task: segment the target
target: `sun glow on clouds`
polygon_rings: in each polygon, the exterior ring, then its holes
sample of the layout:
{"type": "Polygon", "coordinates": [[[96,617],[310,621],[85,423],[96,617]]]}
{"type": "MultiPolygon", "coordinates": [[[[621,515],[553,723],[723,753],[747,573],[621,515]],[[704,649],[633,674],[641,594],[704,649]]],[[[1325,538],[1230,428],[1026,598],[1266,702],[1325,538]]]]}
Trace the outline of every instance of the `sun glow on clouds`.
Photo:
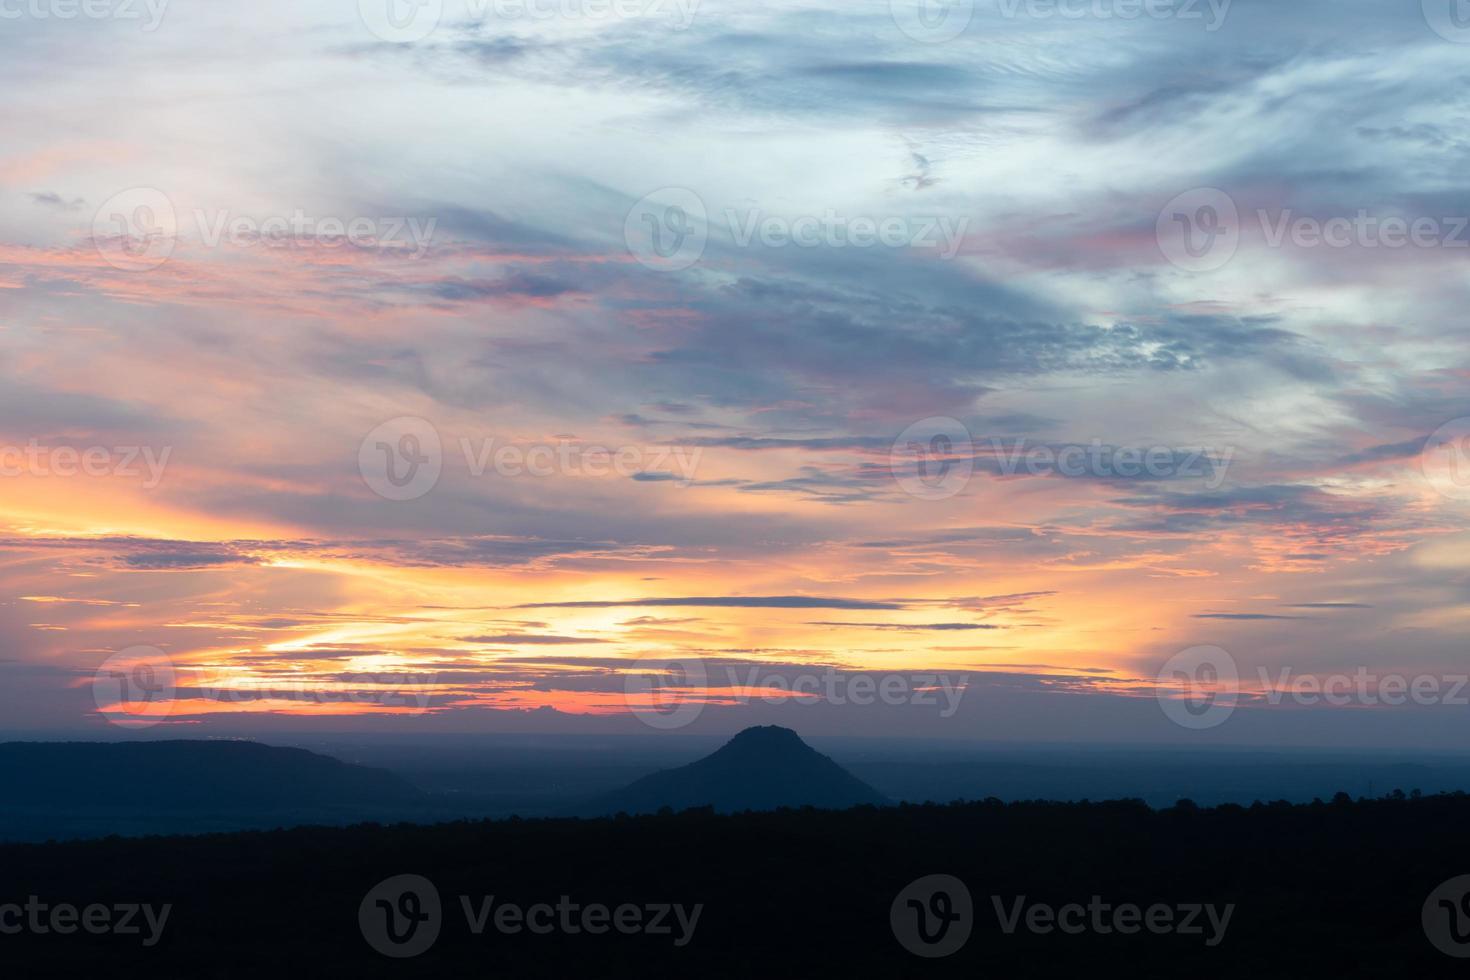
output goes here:
{"type": "Polygon", "coordinates": [[[993,685],[1123,698],[1147,697],[1156,665],[1183,647],[1219,642],[1248,668],[1393,663],[1443,669],[1465,616],[1447,581],[1461,571],[1467,504],[1432,488],[1418,468],[1428,433],[1470,411],[1459,317],[1467,288],[1451,249],[1276,249],[1249,226],[1231,263],[1198,276],[1168,264],[1153,231],[1160,206],[1197,185],[1225,188],[1245,213],[1454,212],[1456,93],[1403,63],[1450,68],[1460,53],[1400,10],[1344,13],[1337,53],[1303,48],[1299,10],[1240,3],[1217,33],[1161,22],[989,21],[947,45],[917,45],[896,30],[883,5],[708,9],[676,36],[648,24],[449,24],[420,44],[378,44],[345,7],[270,3],[266,19],[224,6],[179,8],[149,38],[55,34],[56,26],[16,21],[0,41],[0,81],[33,83],[38,50],[65,52],[47,117],[0,109],[11,149],[0,160],[0,448],[51,453],[0,483],[0,615],[14,640],[1,659],[6,716],[15,727],[62,728],[96,720],[85,680],[111,653],[144,644],[164,651],[178,674],[166,724],[265,724],[271,715],[488,728],[518,717],[626,716],[625,674],[644,658],[701,658],[716,669],[694,696],[735,708],[749,700],[748,669],[973,672],[993,685]],[[967,220],[957,259],[923,250],[741,246],[727,217],[828,215],[967,220]],[[1005,446],[1163,447],[1230,454],[1221,479],[1007,472],[1005,446]],[[623,227],[635,200],[661,187],[690,188],[705,205],[709,240],[700,263],[681,273],[651,272],[628,253],[623,227]],[[945,500],[909,496],[888,465],[897,434],[932,415],[959,418],[974,437],[973,477],[945,500]],[[401,502],[376,495],[358,466],[366,434],[405,415],[430,420],[442,444],[442,471],[431,493],[401,502]],[[164,192],[179,222],[168,260],[143,272],[118,268],[92,241],[97,208],[131,186],[164,192]],[[297,213],[433,230],[421,248],[300,234],[276,243],[209,231],[297,213]],[[632,474],[558,464],[542,477],[484,467],[497,451],[568,447],[579,463],[599,446],[640,461],[632,474]],[[60,448],[105,456],[103,473],[59,476],[60,448]],[[94,94],[102,87],[139,112],[100,116],[94,94]]]}

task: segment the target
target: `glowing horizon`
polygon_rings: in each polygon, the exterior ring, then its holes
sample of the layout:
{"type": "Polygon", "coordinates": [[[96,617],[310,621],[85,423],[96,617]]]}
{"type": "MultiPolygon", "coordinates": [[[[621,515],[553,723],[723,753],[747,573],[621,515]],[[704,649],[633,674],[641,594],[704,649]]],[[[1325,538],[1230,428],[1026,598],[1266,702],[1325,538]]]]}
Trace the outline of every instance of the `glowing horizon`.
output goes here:
{"type": "MultiPolygon", "coordinates": [[[[1156,705],[1171,657],[1202,646],[1229,651],[1243,704],[1276,718],[1210,734],[1286,743],[1434,744],[1462,722],[1372,721],[1269,703],[1269,677],[1456,677],[1465,672],[1470,359],[1459,329],[1465,298],[1455,93],[1424,81],[1459,70],[1466,40],[1413,12],[1337,4],[1338,48],[1297,50],[1326,14],[1236,2],[1220,24],[1018,17],[982,1],[963,34],[926,36],[887,1],[766,11],[705,2],[627,18],[476,19],[454,5],[421,36],[393,36],[354,5],[265,2],[248,11],[166,4],[158,21],[7,19],[0,79],[64,62],[46,114],[9,106],[0,156],[0,613],[6,618],[1,731],[126,731],[268,732],[284,722],[388,731],[634,731],[649,694],[630,679],[651,665],[699,663],[704,682],[670,685],[716,728],[792,710],[830,734],[1169,742],[1184,734],[1156,705]],[[964,689],[964,710],[816,710],[788,682],[826,674],[906,677],[911,690],[964,689]],[[130,707],[98,695],[97,671],[120,656],[168,670],[169,699],[130,707]]],[[[1359,694],[1347,707],[1395,713],[1359,694]]]]}

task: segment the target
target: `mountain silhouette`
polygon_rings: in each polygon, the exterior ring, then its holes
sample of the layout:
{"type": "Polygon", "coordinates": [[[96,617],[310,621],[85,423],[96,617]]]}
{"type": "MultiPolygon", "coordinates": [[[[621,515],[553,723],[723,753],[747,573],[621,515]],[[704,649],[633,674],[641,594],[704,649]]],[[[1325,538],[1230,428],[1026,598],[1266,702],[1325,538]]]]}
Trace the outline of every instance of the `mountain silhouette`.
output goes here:
{"type": "Polygon", "coordinates": [[[84,806],[138,806],[152,809],[231,808],[265,808],[324,803],[364,803],[399,802],[419,798],[421,793],[395,774],[347,763],[302,749],[274,747],[247,741],[225,740],[173,740],[169,741],[102,743],[0,743],[0,785],[6,786],[6,803],[37,807],[84,806]]]}
{"type": "Polygon", "coordinates": [[[845,809],[863,804],[886,805],[891,801],[827,757],[808,746],[794,731],[774,725],[746,728],[713,754],[683,767],[657,772],[638,780],[623,789],[597,799],[586,811],[591,815],[655,812],[667,806],[676,811],[699,807],[713,807],[718,813],[809,806],[824,809],[845,809]]]}

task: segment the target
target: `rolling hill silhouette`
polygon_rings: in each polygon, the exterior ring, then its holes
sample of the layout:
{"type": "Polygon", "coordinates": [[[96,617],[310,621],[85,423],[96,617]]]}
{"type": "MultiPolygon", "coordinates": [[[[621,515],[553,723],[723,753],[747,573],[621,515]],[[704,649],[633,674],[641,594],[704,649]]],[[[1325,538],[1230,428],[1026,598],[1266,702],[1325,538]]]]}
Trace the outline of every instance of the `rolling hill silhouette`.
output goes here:
{"type": "Polygon", "coordinates": [[[0,783],[6,786],[7,801],[38,807],[86,805],[138,806],[161,809],[230,808],[265,808],[325,803],[384,803],[418,799],[422,794],[403,779],[387,771],[358,766],[302,749],[274,747],[252,742],[228,740],[177,740],[150,742],[98,743],[0,743],[0,783]]]}
{"type": "Polygon", "coordinates": [[[794,731],[774,725],[746,728],[713,754],[683,767],[661,771],[639,779],[623,789],[596,799],[585,811],[590,815],[649,813],[667,807],[677,811],[698,807],[713,807],[718,813],[809,806],[825,809],[845,809],[863,804],[884,805],[892,802],[826,756],[814,751],[794,731]]]}
{"type": "Polygon", "coordinates": [[[389,771],[354,765],[304,750],[227,739],[112,743],[0,743],[0,784],[6,788],[0,803],[0,840],[39,840],[124,834],[197,833],[296,825],[306,823],[341,824],[370,819],[404,819],[433,816],[425,811],[425,794],[389,771]]]}

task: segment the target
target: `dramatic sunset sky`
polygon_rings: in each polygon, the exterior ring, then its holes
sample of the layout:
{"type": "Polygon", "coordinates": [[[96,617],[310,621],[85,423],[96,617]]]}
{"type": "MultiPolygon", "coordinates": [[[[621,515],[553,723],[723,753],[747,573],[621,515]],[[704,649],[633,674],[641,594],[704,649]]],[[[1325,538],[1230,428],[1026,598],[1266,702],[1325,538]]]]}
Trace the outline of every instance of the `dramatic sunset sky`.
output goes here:
{"type": "Polygon", "coordinates": [[[1459,448],[1470,417],[1469,34],[1441,3],[1239,1],[1156,17],[1063,16],[995,0],[916,11],[898,0],[669,1],[631,16],[529,16],[447,0],[436,28],[384,39],[353,0],[169,3],[155,23],[141,0],[137,17],[59,19],[12,2],[0,23],[0,500],[0,730],[121,733],[98,709],[98,667],[138,646],[166,654],[176,691],[155,731],[649,731],[628,713],[630,663],[698,659],[709,673],[696,732],[777,716],[833,734],[921,734],[933,737],[1446,745],[1463,740],[1470,710],[1255,704],[1260,671],[1454,677],[1470,671],[1470,488],[1437,469],[1440,430],[1459,448]],[[737,703],[729,679],[827,671],[967,677],[963,711],[737,703]],[[1229,723],[1200,734],[1171,724],[1154,696],[1161,664],[1201,644],[1230,652],[1249,701],[1229,723]],[[1157,473],[1017,463],[1013,452],[1070,448],[1075,461],[1154,451],[1157,473]],[[1344,245],[1276,234],[1283,217],[1357,223],[1344,245]],[[1217,216],[1230,235],[1202,259],[1169,239],[1179,221],[1208,237],[1217,216]],[[385,486],[386,452],[423,459],[425,485],[385,486]],[[1391,248],[1370,235],[1384,219],[1424,220],[1422,240],[1391,248]],[[904,240],[853,245],[854,220],[888,227],[904,240]],[[840,232],[800,245],[759,229],[820,226],[840,232]],[[505,446],[540,474],[496,466],[505,446]]]}

